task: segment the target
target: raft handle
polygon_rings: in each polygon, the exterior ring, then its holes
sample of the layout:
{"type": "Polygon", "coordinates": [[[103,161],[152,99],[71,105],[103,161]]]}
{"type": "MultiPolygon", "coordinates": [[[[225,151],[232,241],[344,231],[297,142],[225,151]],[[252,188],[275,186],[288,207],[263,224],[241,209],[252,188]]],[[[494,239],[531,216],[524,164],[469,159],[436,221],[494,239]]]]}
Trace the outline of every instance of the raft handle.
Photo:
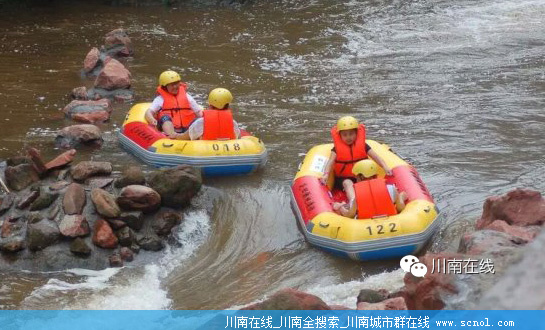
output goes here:
{"type": "Polygon", "coordinates": [[[169,144],[163,143],[163,145],[162,143],[163,147],[168,147],[166,148],[171,147],[174,145],[173,143],[169,144]]]}
{"type": "Polygon", "coordinates": [[[320,227],[325,228],[329,227],[329,223],[325,223],[325,224],[321,222],[319,224],[320,227]]]}

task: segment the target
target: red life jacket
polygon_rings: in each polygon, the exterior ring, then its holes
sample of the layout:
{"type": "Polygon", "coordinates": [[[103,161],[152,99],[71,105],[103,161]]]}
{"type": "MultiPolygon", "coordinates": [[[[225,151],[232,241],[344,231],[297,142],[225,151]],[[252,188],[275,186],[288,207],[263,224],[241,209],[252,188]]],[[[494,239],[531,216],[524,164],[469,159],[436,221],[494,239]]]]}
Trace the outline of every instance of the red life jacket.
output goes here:
{"type": "Polygon", "coordinates": [[[157,114],[156,119],[160,119],[164,115],[169,115],[172,119],[173,124],[175,129],[187,129],[196,116],[190,105],[186,92],[186,84],[180,84],[180,87],[176,95],[169,93],[160,86],[157,87],[157,93],[163,98],[164,102],[162,108],[157,114]]]}
{"type": "Polygon", "coordinates": [[[342,177],[347,178],[354,177],[352,170],[354,163],[367,158],[365,139],[365,126],[361,123],[357,130],[357,135],[356,139],[352,145],[348,145],[342,141],[340,134],[335,125],[331,131],[336,153],[336,160],[334,165],[335,177],[342,177]]]}
{"type": "Polygon", "coordinates": [[[367,180],[356,183],[354,185],[357,207],[357,219],[368,219],[379,216],[387,216],[396,215],[397,213],[396,207],[391,198],[384,178],[377,178],[375,179],[367,180]]]}
{"type": "Polygon", "coordinates": [[[203,130],[202,140],[225,140],[236,139],[234,128],[233,118],[232,113],[230,109],[218,110],[206,109],[208,110],[204,110],[204,132],[203,130]]]}

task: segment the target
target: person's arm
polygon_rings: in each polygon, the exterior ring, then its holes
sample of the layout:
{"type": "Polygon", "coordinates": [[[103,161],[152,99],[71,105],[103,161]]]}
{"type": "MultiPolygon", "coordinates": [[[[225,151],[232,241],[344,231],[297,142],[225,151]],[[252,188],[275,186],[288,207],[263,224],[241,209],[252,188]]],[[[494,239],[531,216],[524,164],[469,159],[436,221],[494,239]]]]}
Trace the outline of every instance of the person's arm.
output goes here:
{"type": "Polygon", "coordinates": [[[327,182],[329,177],[329,175],[332,169],[336,159],[336,152],[333,150],[332,150],[328,161],[325,167],[324,172],[324,173],[321,180],[324,185],[328,183],[327,182]]]}
{"type": "Polygon", "coordinates": [[[349,204],[345,204],[342,206],[341,206],[339,210],[341,215],[349,218],[353,218],[356,216],[357,208],[356,202],[354,200],[349,204]]]}
{"type": "Polygon", "coordinates": [[[238,140],[240,137],[241,132],[238,124],[234,119],[233,121],[235,136],[238,140]]]}
{"type": "Polygon", "coordinates": [[[155,119],[155,115],[161,108],[164,102],[162,97],[161,96],[157,96],[152,102],[152,103],[146,111],[145,116],[145,120],[146,118],[147,122],[155,126],[157,125],[157,120],[155,119]]]}
{"type": "Polygon", "coordinates": [[[190,104],[191,109],[193,110],[197,118],[203,117],[203,107],[198,104],[193,98],[192,96],[186,93],[188,100],[190,104]]]}
{"type": "Polygon", "coordinates": [[[395,190],[395,203],[396,209],[399,213],[400,212],[406,207],[405,202],[404,202],[407,196],[408,195],[404,192],[399,193],[399,192],[396,188],[395,190]]]}
{"type": "Polygon", "coordinates": [[[368,154],[377,164],[383,168],[387,175],[389,175],[389,176],[393,174],[392,170],[388,167],[386,163],[374,150],[370,149],[368,152],[368,154]]]}

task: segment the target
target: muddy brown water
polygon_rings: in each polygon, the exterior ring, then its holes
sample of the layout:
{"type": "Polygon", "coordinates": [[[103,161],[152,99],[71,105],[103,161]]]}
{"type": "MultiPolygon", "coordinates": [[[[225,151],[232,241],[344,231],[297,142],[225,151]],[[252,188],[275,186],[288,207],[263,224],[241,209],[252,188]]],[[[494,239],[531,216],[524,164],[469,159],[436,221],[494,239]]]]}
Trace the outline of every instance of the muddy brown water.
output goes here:
{"type": "MultiPolygon", "coordinates": [[[[308,246],[299,232],[289,206],[289,184],[303,155],[311,146],[329,141],[328,129],[340,115],[355,115],[367,124],[369,137],[385,142],[416,167],[442,210],[443,225],[428,247],[433,250],[456,249],[457,240],[478,218],[484,198],[519,186],[543,190],[545,152],[543,147],[545,79],[543,68],[545,61],[545,2],[536,0],[406,1],[254,1],[241,5],[217,6],[193,1],[170,8],[157,5],[112,6],[101,2],[76,1],[20,10],[2,8],[0,14],[0,160],[33,146],[40,148],[47,159],[58,153],[53,142],[56,130],[71,124],[58,110],[69,102],[69,93],[73,87],[93,85],[79,74],[85,56],[92,46],[100,46],[107,31],[125,27],[134,43],[135,56],[127,61],[137,102],[151,101],[158,74],[168,68],[179,71],[193,95],[202,105],[209,90],[219,86],[232,90],[236,119],[265,141],[270,153],[267,168],[251,176],[205,180],[216,200],[201,196],[186,214],[186,222],[178,236],[179,243],[171,246],[148,265],[93,272],[82,270],[38,274],[0,271],[0,308],[221,309],[256,301],[283,287],[294,287],[316,293],[329,303],[343,303],[353,308],[358,290],[365,287],[395,289],[402,284],[396,261],[364,263],[338,259],[308,246]]],[[[106,142],[100,150],[80,150],[79,159],[109,160],[118,171],[138,162],[117,146],[116,133],[130,105],[116,104],[110,123],[100,125],[106,142]]]]}

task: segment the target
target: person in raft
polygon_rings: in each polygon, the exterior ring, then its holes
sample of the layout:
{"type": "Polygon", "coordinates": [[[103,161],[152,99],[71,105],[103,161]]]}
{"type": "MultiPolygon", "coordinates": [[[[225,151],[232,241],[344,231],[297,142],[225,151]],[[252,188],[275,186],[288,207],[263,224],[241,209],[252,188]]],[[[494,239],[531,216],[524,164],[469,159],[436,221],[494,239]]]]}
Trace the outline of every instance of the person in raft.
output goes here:
{"type": "Polygon", "coordinates": [[[365,126],[359,123],[357,119],[351,116],[344,116],[337,121],[337,125],[331,129],[331,134],[333,139],[334,145],[323,175],[321,180],[323,184],[327,183],[332,168],[334,169],[335,179],[334,189],[342,189],[346,192],[353,184],[356,180],[352,173],[352,169],[355,163],[359,161],[370,157],[378,163],[385,171],[387,175],[392,175],[392,172],[381,157],[366,144],[365,139],[366,137],[365,126]]]}
{"type": "Polygon", "coordinates": [[[348,188],[346,192],[349,203],[334,203],[333,208],[335,212],[346,217],[353,218],[357,215],[357,219],[370,219],[374,217],[389,216],[396,215],[404,209],[406,196],[405,192],[399,193],[394,184],[387,184],[384,178],[378,178],[378,167],[377,163],[370,159],[358,161],[353,167],[352,172],[355,175],[357,182],[348,188]]]}
{"type": "Polygon", "coordinates": [[[165,133],[170,139],[179,139],[182,133],[186,131],[192,122],[197,118],[202,117],[203,108],[186,92],[186,84],[182,83],[180,75],[174,71],[168,70],[161,73],[159,77],[159,85],[157,88],[157,96],[147,110],[145,116],[148,123],[152,124],[165,133]]]}
{"type": "Polygon", "coordinates": [[[240,130],[237,122],[233,118],[232,111],[230,107],[233,97],[230,91],[224,88],[216,88],[210,92],[208,100],[209,108],[203,111],[203,118],[199,118],[194,121],[186,132],[181,135],[179,139],[188,140],[227,140],[238,139],[240,136],[240,130]]]}

